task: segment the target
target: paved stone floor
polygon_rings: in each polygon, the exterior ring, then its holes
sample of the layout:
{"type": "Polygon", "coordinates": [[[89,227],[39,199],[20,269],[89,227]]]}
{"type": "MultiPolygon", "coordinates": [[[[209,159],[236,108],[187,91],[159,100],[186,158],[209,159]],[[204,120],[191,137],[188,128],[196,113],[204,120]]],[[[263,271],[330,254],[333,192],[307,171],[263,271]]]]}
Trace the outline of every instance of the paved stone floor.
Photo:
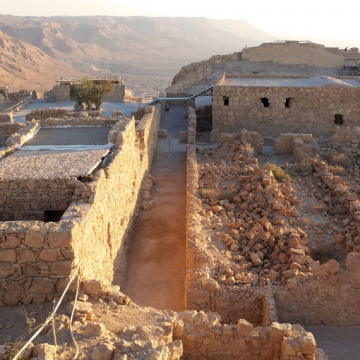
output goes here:
{"type": "Polygon", "coordinates": [[[316,340],[317,346],[325,351],[329,358],[329,360],[360,360],[360,327],[332,327],[310,326],[305,326],[305,330],[312,332],[316,340]]]}

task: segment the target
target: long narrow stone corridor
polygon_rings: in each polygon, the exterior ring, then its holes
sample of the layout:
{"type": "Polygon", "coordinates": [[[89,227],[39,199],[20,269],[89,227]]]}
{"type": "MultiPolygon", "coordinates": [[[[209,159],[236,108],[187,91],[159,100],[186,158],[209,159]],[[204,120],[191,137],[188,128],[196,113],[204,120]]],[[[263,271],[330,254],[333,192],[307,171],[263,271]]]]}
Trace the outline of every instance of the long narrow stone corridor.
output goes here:
{"type": "Polygon", "coordinates": [[[186,143],[180,143],[176,137],[177,131],[187,131],[187,122],[185,118],[187,114],[187,107],[183,107],[172,107],[170,112],[166,112],[160,128],[167,130],[167,139],[159,139],[153,166],[151,174],[156,182],[153,198],[155,205],[151,210],[141,210],[138,219],[133,240],[129,253],[127,274],[121,290],[128,295],[135,303],[141,306],[148,306],[158,309],[168,309],[179,311],[185,309],[185,287],[186,253],[186,143]]]}

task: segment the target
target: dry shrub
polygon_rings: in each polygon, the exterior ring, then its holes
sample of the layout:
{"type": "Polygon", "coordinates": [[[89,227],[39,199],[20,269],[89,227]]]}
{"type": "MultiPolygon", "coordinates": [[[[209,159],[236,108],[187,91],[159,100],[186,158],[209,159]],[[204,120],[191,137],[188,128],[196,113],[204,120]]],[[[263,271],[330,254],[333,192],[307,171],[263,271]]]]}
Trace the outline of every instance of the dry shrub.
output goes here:
{"type": "Polygon", "coordinates": [[[307,160],[303,160],[299,163],[294,165],[290,170],[298,175],[302,176],[311,174],[313,172],[313,168],[312,163],[305,161],[307,160]]]}
{"type": "Polygon", "coordinates": [[[339,153],[341,154],[337,154],[332,158],[331,163],[337,165],[345,167],[351,166],[352,164],[352,162],[347,153],[339,153]]]}
{"type": "Polygon", "coordinates": [[[311,258],[315,261],[319,261],[321,265],[324,264],[335,257],[334,254],[333,249],[332,249],[328,247],[322,246],[320,247],[312,250],[311,253],[311,258]]]}
{"type": "Polygon", "coordinates": [[[274,176],[277,181],[281,182],[285,179],[287,181],[291,179],[289,175],[282,169],[274,164],[267,163],[261,168],[267,170],[271,170],[274,176]]]}
{"type": "Polygon", "coordinates": [[[324,150],[321,154],[321,158],[327,162],[332,165],[338,165],[343,167],[347,167],[352,165],[352,161],[349,157],[349,156],[346,152],[340,153],[333,151],[329,152],[324,150]]]}
{"type": "Polygon", "coordinates": [[[334,165],[336,166],[330,165],[329,164],[329,168],[328,166],[329,171],[336,175],[343,176],[346,174],[346,171],[344,167],[339,165],[334,165]]]}
{"type": "Polygon", "coordinates": [[[200,194],[202,198],[214,200],[231,200],[234,196],[235,195],[231,192],[227,190],[213,189],[200,189],[200,194]]]}

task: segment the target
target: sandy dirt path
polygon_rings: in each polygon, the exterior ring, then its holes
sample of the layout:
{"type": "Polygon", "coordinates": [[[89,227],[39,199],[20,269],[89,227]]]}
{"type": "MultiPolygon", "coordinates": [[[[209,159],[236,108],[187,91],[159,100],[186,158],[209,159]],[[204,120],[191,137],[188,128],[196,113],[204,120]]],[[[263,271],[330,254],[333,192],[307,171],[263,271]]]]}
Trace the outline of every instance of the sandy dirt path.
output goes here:
{"type": "Polygon", "coordinates": [[[174,107],[166,115],[160,127],[167,129],[168,139],[159,139],[153,168],[151,173],[156,183],[153,198],[156,204],[152,209],[147,211],[141,210],[136,226],[135,233],[129,253],[127,276],[120,290],[127,295],[137,304],[141,306],[149,306],[159,310],[166,309],[177,311],[185,310],[185,282],[186,258],[186,146],[175,138],[178,131],[187,129],[187,121],[183,118],[187,113],[187,107],[174,107]]]}

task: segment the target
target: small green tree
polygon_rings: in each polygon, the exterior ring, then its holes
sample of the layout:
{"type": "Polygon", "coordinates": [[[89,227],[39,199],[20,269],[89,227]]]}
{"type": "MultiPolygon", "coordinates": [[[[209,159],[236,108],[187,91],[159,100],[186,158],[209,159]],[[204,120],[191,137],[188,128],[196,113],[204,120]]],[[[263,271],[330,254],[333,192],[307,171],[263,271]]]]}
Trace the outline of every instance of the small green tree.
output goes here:
{"type": "Polygon", "coordinates": [[[75,87],[75,97],[78,104],[86,103],[87,107],[87,111],[92,109],[92,104],[95,104],[96,110],[100,110],[102,104],[102,100],[104,95],[113,91],[113,87],[110,78],[98,84],[84,77],[81,84],[75,87]]]}

